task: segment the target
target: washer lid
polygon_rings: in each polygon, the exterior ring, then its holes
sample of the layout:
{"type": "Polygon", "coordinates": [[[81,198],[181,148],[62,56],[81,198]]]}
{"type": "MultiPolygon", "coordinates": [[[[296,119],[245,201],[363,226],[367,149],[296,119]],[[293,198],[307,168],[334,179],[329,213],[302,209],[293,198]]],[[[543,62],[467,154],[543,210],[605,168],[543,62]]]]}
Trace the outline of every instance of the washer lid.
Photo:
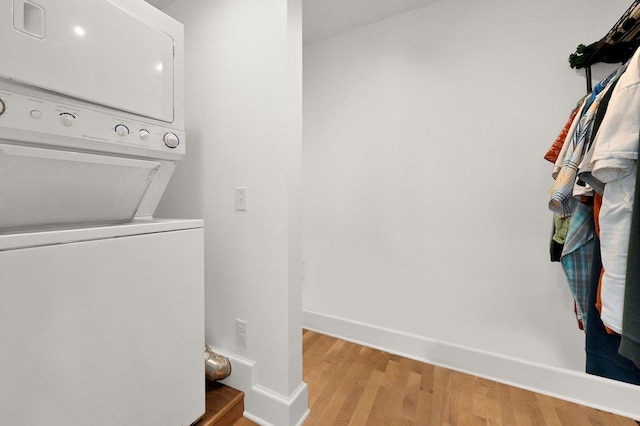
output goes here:
{"type": "Polygon", "coordinates": [[[174,41],[171,36],[143,22],[106,0],[0,0],[0,16],[11,18],[0,21],[0,57],[4,58],[0,67],[0,77],[83,100],[166,122],[172,122],[174,118],[174,41]]]}
{"type": "Polygon", "coordinates": [[[127,158],[30,147],[0,143],[0,233],[45,227],[52,228],[131,222],[144,199],[161,166],[159,162],[127,158]]]}

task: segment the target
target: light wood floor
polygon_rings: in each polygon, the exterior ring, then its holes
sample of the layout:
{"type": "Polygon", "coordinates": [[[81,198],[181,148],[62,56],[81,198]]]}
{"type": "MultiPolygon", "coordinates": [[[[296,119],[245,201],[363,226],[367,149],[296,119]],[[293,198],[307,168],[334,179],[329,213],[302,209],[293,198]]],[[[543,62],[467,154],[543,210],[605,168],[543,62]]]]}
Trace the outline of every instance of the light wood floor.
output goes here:
{"type": "Polygon", "coordinates": [[[570,426],[637,426],[635,421],[608,413],[472,376],[400,357],[310,331],[305,330],[303,336],[304,381],[308,384],[311,414],[304,426],[354,425],[387,426],[399,425],[464,426],[470,425],[541,426],[549,425],[570,426]]]}

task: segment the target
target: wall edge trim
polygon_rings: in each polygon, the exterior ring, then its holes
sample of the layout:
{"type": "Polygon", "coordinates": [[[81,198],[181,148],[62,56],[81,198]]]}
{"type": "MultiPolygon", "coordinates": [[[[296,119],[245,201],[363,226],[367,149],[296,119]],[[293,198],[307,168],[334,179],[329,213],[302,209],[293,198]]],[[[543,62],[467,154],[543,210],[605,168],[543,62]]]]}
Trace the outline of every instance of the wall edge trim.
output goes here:
{"type": "Polygon", "coordinates": [[[226,357],[232,362],[232,374],[221,382],[245,393],[245,409],[243,416],[263,426],[287,425],[294,426],[302,425],[310,413],[308,406],[308,385],[302,381],[290,396],[285,396],[271,389],[255,383],[257,375],[257,362],[213,347],[212,350],[226,357]]]}

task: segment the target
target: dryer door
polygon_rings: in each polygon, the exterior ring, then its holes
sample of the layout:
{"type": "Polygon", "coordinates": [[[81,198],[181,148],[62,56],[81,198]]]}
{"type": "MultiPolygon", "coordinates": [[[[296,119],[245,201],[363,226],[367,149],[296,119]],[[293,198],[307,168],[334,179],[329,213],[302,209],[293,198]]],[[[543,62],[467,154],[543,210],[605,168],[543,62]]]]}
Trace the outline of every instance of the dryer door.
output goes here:
{"type": "Polygon", "coordinates": [[[130,222],[134,217],[154,182],[161,166],[160,162],[30,147],[5,144],[0,144],[0,232],[32,230],[39,227],[63,227],[130,222]]]}
{"type": "Polygon", "coordinates": [[[106,0],[0,0],[0,56],[3,60],[0,77],[59,93],[79,99],[167,122],[174,121],[174,40],[167,34],[143,22],[106,0]]]}

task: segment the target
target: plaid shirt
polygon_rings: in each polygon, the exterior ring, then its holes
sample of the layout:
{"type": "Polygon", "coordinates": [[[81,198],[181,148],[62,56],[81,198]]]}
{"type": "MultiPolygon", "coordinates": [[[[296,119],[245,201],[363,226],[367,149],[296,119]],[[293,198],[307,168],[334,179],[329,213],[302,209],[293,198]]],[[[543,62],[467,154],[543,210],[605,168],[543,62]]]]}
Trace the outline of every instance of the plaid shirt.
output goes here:
{"type": "Polygon", "coordinates": [[[594,256],[594,240],[595,226],[593,216],[593,208],[587,204],[577,203],[571,218],[561,258],[561,262],[572,294],[576,302],[577,318],[581,320],[586,330],[589,289],[592,271],[592,264],[594,256]]]}
{"type": "Polygon", "coordinates": [[[571,214],[573,205],[573,192],[579,166],[583,159],[585,143],[590,140],[593,120],[600,102],[601,96],[597,96],[585,112],[577,117],[578,122],[575,131],[565,143],[569,143],[565,156],[562,162],[562,166],[550,191],[551,197],[549,204],[549,209],[558,214],[565,215],[571,214]]]}
{"type": "Polygon", "coordinates": [[[585,100],[580,108],[580,112],[575,118],[568,136],[560,154],[563,158],[558,158],[557,166],[560,161],[560,168],[556,175],[554,170],[555,181],[550,190],[551,197],[549,204],[549,209],[558,214],[566,216],[570,215],[574,206],[573,197],[579,167],[582,162],[587,146],[591,140],[591,134],[595,117],[602,99],[607,94],[605,89],[618,80],[626,68],[626,63],[597,84],[593,91],[585,100]]]}

